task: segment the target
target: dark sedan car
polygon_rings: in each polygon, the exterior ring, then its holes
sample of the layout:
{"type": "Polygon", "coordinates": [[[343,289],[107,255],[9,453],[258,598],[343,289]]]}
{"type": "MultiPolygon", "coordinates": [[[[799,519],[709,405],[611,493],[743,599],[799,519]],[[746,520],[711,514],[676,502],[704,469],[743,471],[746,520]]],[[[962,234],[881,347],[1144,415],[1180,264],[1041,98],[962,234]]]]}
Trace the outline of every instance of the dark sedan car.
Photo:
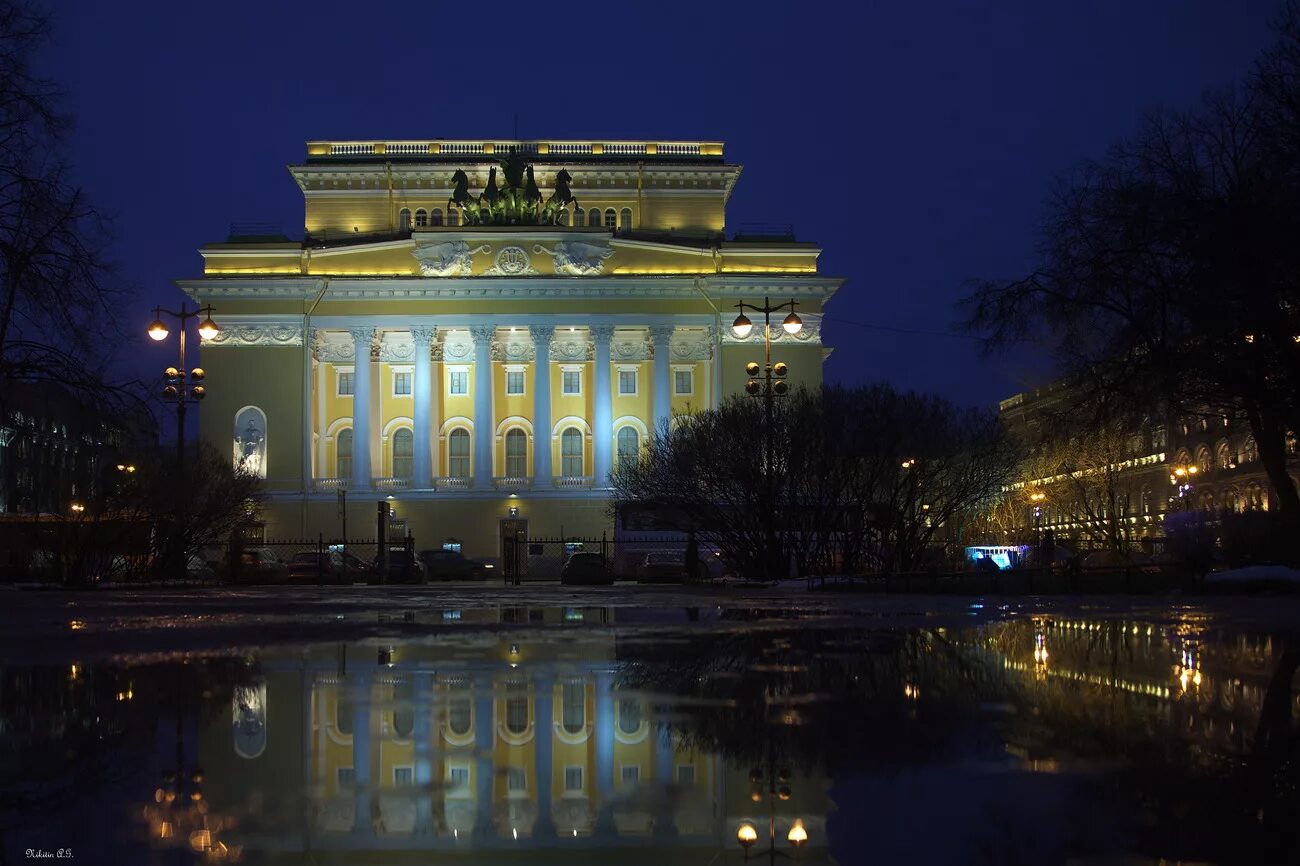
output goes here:
{"type": "Polygon", "coordinates": [[[342,556],[335,552],[301,552],[294,555],[288,566],[288,582],[299,584],[324,583],[329,584],[344,582],[344,562],[342,556]]]}
{"type": "Polygon", "coordinates": [[[424,584],[426,569],[421,560],[409,552],[398,550],[388,552],[388,581],[393,583],[412,584],[424,584]]]}
{"type": "Polygon", "coordinates": [[[572,554],[562,567],[560,577],[562,584],[573,585],[608,585],[613,583],[613,573],[608,567],[603,556],[599,553],[591,552],[580,552],[572,554]]]}
{"type": "Polygon", "coordinates": [[[490,566],[464,556],[457,551],[443,550],[427,550],[419,552],[419,558],[424,567],[428,580],[485,579],[490,566]]]}

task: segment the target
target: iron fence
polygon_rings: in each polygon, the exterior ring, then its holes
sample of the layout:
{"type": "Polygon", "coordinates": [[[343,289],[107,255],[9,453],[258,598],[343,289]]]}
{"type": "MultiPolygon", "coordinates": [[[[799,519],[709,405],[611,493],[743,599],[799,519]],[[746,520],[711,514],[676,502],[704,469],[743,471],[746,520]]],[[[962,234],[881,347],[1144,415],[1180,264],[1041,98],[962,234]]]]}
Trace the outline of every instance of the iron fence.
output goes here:
{"type": "Polygon", "coordinates": [[[572,582],[633,581],[648,583],[706,582],[722,576],[726,570],[717,552],[698,548],[694,567],[688,564],[686,555],[690,539],[683,537],[611,538],[603,535],[599,538],[566,537],[562,538],[504,538],[502,554],[503,578],[508,583],[568,581],[572,582]]]}
{"type": "Polygon", "coordinates": [[[387,583],[391,581],[421,582],[420,572],[409,564],[414,560],[414,539],[409,537],[383,544],[372,538],[354,539],[327,539],[322,535],[314,539],[271,539],[245,540],[236,535],[228,545],[208,547],[199,556],[217,578],[231,584],[316,584],[387,583]]]}

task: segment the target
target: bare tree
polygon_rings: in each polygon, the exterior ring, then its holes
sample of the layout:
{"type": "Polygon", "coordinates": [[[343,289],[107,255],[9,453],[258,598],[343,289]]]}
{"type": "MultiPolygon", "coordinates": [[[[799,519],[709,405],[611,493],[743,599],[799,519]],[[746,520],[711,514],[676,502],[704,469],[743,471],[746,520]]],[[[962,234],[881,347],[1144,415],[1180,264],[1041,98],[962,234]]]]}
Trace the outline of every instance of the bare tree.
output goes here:
{"type": "Polygon", "coordinates": [[[1159,408],[1183,414],[1224,416],[1248,421],[1282,511],[1300,516],[1300,496],[1287,470],[1285,435],[1300,428],[1300,244],[1300,135],[1295,135],[1295,105],[1300,103],[1300,21],[1294,3],[1288,4],[1277,47],[1265,56],[1258,76],[1248,87],[1209,95],[1195,111],[1149,113],[1134,137],[1116,144],[1104,159],[1085,163],[1057,183],[1048,200],[1039,249],[1040,264],[1031,274],[1015,280],[982,282],[966,302],[968,325],[987,334],[991,348],[1031,342],[1051,351],[1065,374],[1079,375],[1099,394],[1122,398],[1131,410],[1159,408]]]}

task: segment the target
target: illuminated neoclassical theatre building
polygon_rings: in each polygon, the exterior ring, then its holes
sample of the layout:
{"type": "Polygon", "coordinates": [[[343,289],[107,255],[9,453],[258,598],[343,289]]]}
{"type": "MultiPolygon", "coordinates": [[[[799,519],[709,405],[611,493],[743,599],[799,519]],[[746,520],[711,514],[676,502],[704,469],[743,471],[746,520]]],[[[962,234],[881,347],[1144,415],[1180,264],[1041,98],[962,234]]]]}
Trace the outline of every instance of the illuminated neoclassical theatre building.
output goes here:
{"type": "Polygon", "coordinates": [[[498,557],[503,533],[597,535],[609,526],[607,478],[616,462],[638,453],[657,424],[744,390],[746,361],[762,359],[762,328],[739,341],[730,328],[737,302],[796,301],[804,327],[793,337],[774,326],[773,359],[788,363],[790,384],[819,385],[826,350],[820,339],[821,311],[843,280],[818,274],[819,247],[785,233],[728,231],[725,208],[742,168],[725,160],[719,141],[309,141],[306,162],[288,167],[305,200],[305,240],[245,232],[203,247],[204,276],[177,282],[191,298],[214,306],[221,333],[202,347],[209,388],[201,422],[203,437],[264,476],[270,497],[265,509],[267,536],[338,535],[337,491],[344,490],[352,526],[370,525],[377,500],[388,499],[422,548],[456,537],[470,556],[498,557]]]}

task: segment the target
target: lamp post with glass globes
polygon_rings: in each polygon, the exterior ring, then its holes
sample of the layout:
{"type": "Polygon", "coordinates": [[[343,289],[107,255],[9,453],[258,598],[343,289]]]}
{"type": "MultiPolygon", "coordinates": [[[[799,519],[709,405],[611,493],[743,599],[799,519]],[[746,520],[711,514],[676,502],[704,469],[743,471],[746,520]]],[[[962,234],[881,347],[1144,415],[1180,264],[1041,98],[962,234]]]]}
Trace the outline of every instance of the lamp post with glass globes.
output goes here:
{"type": "Polygon", "coordinates": [[[1191,506],[1191,494],[1193,487],[1193,480],[1198,471],[1198,467],[1194,464],[1188,465],[1181,464],[1174,467],[1170,476],[1171,484],[1175,486],[1180,504],[1180,510],[1188,510],[1191,506]]]}
{"type": "MultiPolygon", "coordinates": [[[[778,856],[788,858],[792,855],[776,848],[776,801],[790,801],[792,794],[790,786],[790,771],[786,769],[775,770],[769,767],[752,769],[749,776],[752,787],[751,800],[757,804],[766,798],[769,804],[768,817],[768,832],[769,844],[763,853],[767,853],[769,862],[773,864],[778,856]]],[[[752,822],[745,820],[737,828],[737,841],[745,853],[745,862],[749,860],[751,849],[758,840],[758,830],[752,822]]],[[[808,839],[808,833],[801,818],[795,818],[786,836],[787,840],[795,850],[794,859],[798,861],[800,851],[808,839]]]]}
{"type": "MultiPolygon", "coordinates": [[[[774,479],[774,397],[786,395],[789,388],[787,383],[788,367],[784,362],[771,363],[771,314],[788,308],[790,312],[782,322],[783,331],[792,336],[799,333],[804,325],[795,311],[797,305],[793,300],[774,305],[765,297],[761,306],[739,302],[735,306],[741,311],[732,324],[732,331],[739,340],[747,339],[753,328],[753,323],[745,314],[745,309],[764,314],[764,362],[761,368],[757,362],[748,362],[745,367],[748,378],[745,388],[747,394],[764,400],[764,454],[765,478],[770,486],[774,479]]],[[[777,552],[775,541],[774,508],[769,508],[765,517],[767,550],[764,557],[765,569],[772,566],[777,552]]]]}
{"type": "Polygon", "coordinates": [[[185,417],[187,405],[192,402],[197,403],[206,396],[206,388],[201,383],[205,377],[204,371],[197,366],[186,375],[186,329],[189,320],[204,317],[198,326],[198,333],[203,340],[211,340],[221,331],[211,317],[213,309],[210,305],[190,310],[183,304],[179,313],[155,307],[155,319],[148,328],[148,334],[155,342],[161,342],[169,336],[169,331],[160,317],[165,314],[179,320],[179,361],[177,367],[169,367],[163,372],[167,382],[162,391],[163,400],[176,403],[177,410],[177,472],[182,475],[184,468],[185,417]]]}

